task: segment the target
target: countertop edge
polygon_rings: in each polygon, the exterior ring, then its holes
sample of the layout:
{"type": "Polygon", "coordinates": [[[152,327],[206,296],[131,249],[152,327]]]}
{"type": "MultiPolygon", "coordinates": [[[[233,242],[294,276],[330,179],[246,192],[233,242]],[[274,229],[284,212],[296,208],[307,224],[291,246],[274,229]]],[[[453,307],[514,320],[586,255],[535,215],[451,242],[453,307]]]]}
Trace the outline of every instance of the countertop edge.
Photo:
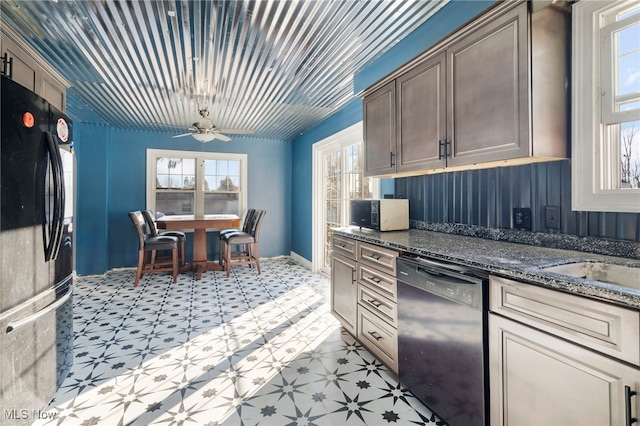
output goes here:
{"type": "Polygon", "coordinates": [[[542,268],[580,261],[594,261],[640,267],[638,260],[573,251],[531,246],[520,244],[438,232],[413,229],[405,231],[382,232],[370,231],[362,231],[357,228],[335,228],[332,233],[349,238],[382,246],[413,254],[431,257],[435,259],[451,262],[484,270],[494,275],[607,302],[640,311],[640,290],[581,278],[576,278],[544,270],[542,268]],[[494,257],[487,254],[493,252],[504,254],[494,257]],[[460,249],[447,250],[451,247],[460,249]]]}

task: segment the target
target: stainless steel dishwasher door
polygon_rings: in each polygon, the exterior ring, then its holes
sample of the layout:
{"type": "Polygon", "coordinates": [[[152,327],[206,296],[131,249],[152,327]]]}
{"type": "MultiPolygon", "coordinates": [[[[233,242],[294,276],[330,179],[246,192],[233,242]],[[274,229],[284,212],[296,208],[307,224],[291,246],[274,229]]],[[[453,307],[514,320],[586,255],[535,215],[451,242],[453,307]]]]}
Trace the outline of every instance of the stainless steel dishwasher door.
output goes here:
{"type": "Polygon", "coordinates": [[[399,258],[397,262],[399,373],[400,382],[450,426],[483,426],[488,423],[488,403],[487,300],[487,279],[471,269],[449,264],[435,265],[430,260],[399,258]]]}

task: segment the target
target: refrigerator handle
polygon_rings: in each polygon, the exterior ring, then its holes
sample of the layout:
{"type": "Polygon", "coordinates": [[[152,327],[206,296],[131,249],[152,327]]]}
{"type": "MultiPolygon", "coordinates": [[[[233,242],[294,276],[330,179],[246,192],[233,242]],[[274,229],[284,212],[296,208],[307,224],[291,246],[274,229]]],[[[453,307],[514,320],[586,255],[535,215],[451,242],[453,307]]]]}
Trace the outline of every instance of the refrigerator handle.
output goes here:
{"type": "Polygon", "coordinates": [[[65,295],[51,303],[42,309],[31,315],[22,319],[8,324],[6,329],[6,333],[9,333],[27,324],[36,320],[61,306],[69,300],[73,292],[73,287],[74,286],[70,285],[65,295]]]}
{"type": "Polygon", "coordinates": [[[45,257],[45,261],[56,260],[62,240],[63,228],[65,196],[64,177],[62,167],[62,160],[59,151],[59,147],[55,139],[51,133],[47,132],[45,135],[49,152],[49,156],[53,174],[54,186],[54,203],[51,233],[48,240],[49,244],[46,248],[45,257]]]}

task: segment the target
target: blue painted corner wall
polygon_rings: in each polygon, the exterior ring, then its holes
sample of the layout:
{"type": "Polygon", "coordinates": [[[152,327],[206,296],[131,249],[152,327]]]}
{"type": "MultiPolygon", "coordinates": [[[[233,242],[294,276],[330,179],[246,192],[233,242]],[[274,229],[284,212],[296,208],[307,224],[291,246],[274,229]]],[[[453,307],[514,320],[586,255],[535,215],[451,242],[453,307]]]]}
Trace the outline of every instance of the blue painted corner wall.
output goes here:
{"type": "MultiPolygon", "coordinates": [[[[170,133],[138,132],[111,129],[104,125],[74,123],[77,171],[76,244],[76,270],[79,275],[101,274],[113,268],[135,266],[137,261],[137,245],[134,229],[128,217],[128,212],[146,208],[146,152],[147,148],[244,153],[248,154],[248,206],[267,210],[261,233],[260,248],[262,256],[271,257],[290,253],[290,244],[291,142],[235,137],[232,143],[214,142],[202,144],[191,138],[173,139],[170,133]]],[[[213,234],[208,244],[210,257],[215,258],[217,251],[217,243],[213,234]]],[[[190,258],[190,248],[186,255],[190,258]]]]}

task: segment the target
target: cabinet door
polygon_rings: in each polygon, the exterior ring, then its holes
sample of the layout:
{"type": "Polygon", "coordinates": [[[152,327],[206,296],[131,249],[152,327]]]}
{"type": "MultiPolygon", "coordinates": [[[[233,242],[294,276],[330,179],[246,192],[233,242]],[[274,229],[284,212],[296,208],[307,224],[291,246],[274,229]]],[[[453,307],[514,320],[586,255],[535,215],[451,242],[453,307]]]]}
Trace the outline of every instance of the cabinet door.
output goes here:
{"type": "Polygon", "coordinates": [[[612,426],[625,425],[627,409],[637,419],[640,407],[638,395],[632,396],[624,389],[629,386],[629,391],[640,392],[640,370],[516,322],[491,314],[489,320],[490,382],[491,396],[491,424],[509,426],[535,426],[539,425],[556,426],[608,425],[612,426]]]}
{"type": "Polygon", "coordinates": [[[357,299],[356,262],[333,252],[331,264],[331,283],[332,287],[331,296],[331,306],[332,312],[341,323],[345,329],[355,336],[356,332],[357,306],[357,299]]]}
{"type": "Polygon", "coordinates": [[[12,61],[11,70],[12,68],[11,79],[19,84],[35,93],[39,93],[40,87],[39,83],[40,67],[25,51],[7,37],[3,35],[2,40],[2,54],[6,54],[12,61]]]}
{"type": "Polygon", "coordinates": [[[445,166],[445,160],[439,156],[439,141],[446,138],[446,128],[445,53],[441,52],[412,70],[396,79],[397,100],[397,164],[396,168],[398,172],[421,170],[432,168],[441,168],[445,166]]]}
{"type": "Polygon", "coordinates": [[[455,42],[447,49],[448,97],[448,135],[452,144],[447,166],[467,165],[479,162],[517,158],[530,155],[529,120],[529,84],[528,67],[529,61],[527,11],[526,2],[455,42]]]}
{"type": "Polygon", "coordinates": [[[395,173],[396,137],[395,81],[392,81],[364,98],[363,103],[364,131],[364,150],[365,154],[364,171],[364,176],[376,176],[395,173]]]}
{"type": "Polygon", "coordinates": [[[41,80],[41,88],[40,92],[41,96],[61,111],[64,112],[66,111],[66,89],[58,84],[55,80],[51,78],[47,75],[43,73],[41,80]]]}

